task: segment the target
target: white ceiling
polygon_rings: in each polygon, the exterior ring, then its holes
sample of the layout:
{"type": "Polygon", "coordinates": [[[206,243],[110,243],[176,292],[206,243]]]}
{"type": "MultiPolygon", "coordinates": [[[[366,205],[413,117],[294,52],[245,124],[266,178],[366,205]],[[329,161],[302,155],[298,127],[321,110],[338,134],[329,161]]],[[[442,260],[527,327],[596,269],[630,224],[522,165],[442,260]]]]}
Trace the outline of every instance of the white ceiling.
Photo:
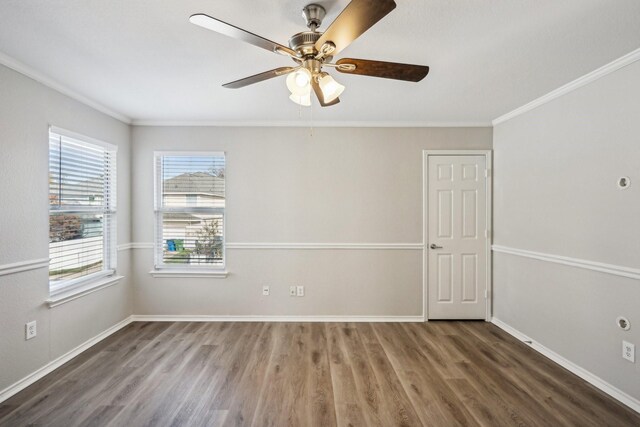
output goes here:
{"type": "MultiPolygon", "coordinates": [[[[438,122],[485,123],[640,47],[640,0],[396,0],[398,7],[338,56],[430,65],[430,74],[420,84],[333,73],[347,87],[337,107],[302,109],[289,101],[283,77],[239,89],[224,89],[221,84],[277,67],[294,64],[289,59],[190,24],[187,17],[200,11],[286,45],[289,36],[305,29],[300,12],[306,0],[165,1],[149,0],[3,0],[0,4],[0,51],[56,82],[135,121],[302,122],[312,117],[314,122],[394,122],[406,125],[438,122]]],[[[329,10],[321,31],[348,4],[348,0],[316,0],[329,10]]]]}

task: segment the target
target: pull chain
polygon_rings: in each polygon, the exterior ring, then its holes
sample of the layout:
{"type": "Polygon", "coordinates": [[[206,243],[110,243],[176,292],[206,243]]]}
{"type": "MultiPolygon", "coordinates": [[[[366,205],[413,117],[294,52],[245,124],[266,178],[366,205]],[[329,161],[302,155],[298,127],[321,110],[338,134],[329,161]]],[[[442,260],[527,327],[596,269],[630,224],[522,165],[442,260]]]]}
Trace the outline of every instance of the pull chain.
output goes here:
{"type": "Polygon", "coordinates": [[[313,105],[312,103],[310,114],[310,136],[312,140],[314,135],[313,120],[313,105]]]}

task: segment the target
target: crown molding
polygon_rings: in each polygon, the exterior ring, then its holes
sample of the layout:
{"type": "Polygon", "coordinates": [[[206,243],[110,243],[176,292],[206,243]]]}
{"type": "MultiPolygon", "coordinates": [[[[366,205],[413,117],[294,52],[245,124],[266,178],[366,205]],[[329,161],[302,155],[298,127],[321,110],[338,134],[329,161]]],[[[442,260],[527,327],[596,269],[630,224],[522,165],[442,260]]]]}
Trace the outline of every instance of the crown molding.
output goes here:
{"type": "Polygon", "coordinates": [[[520,107],[497,118],[492,121],[492,125],[496,126],[518,116],[523,114],[586,85],[614,72],[639,60],[640,60],[640,48],[639,48],[593,71],[558,88],[520,107]]]}
{"type": "Polygon", "coordinates": [[[0,64],[36,81],[52,89],[81,103],[107,115],[120,121],[126,124],[131,124],[132,120],[126,116],[107,107],[102,104],[79,93],[43,74],[37,71],[31,67],[0,51],[0,64]]]}
{"type": "Polygon", "coordinates": [[[324,128],[328,127],[377,128],[491,128],[493,123],[487,121],[469,122],[411,121],[320,121],[296,120],[260,120],[256,121],[234,120],[171,120],[149,119],[132,119],[92,99],[85,96],[8,55],[0,51],[0,64],[32,79],[54,90],[124,123],[135,126],[193,127],[307,127],[324,128]]]}
{"type": "Polygon", "coordinates": [[[195,127],[312,127],[316,128],[335,127],[372,128],[463,128],[492,127],[491,122],[441,122],[419,121],[315,121],[300,121],[302,120],[282,121],[275,120],[269,121],[218,121],[214,120],[194,121],[189,121],[155,120],[151,119],[149,120],[134,120],[130,123],[134,126],[195,127]]]}

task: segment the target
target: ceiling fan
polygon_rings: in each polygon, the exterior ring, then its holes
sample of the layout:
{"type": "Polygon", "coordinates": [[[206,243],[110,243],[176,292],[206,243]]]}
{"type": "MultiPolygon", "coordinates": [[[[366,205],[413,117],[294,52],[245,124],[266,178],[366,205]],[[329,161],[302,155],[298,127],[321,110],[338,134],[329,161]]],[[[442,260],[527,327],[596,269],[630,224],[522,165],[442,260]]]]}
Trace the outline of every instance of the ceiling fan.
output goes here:
{"type": "Polygon", "coordinates": [[[278,68],[224,84],[226,88],[239,88],[280,76],[287,75],[287,86],[291,93],[290,100],[302,106],[311,106],[311,89],[315,94],[321,106],[325,107],[337,104],[344,87],[335,81],[327,72],[323,71],[323,67],[331,67],[342,73],[362,75],[417,82],[423,79],[429,73],[429,67],[425,66],[360,59],[343,58],[333,63],[333,57],[341,51],[395,8],[397,4],[392,0],[352,0],[328,28],[323,32],[317,32],[327,11],[319,4],[310,4],[304,7],[302,12],[309,30],[295,34],[289,40],[289,47],[274,42],[230,24],[202,13],[195,14],[190,17],[190,22],[199,26],[291,58],[297,65],[278,68]]]}

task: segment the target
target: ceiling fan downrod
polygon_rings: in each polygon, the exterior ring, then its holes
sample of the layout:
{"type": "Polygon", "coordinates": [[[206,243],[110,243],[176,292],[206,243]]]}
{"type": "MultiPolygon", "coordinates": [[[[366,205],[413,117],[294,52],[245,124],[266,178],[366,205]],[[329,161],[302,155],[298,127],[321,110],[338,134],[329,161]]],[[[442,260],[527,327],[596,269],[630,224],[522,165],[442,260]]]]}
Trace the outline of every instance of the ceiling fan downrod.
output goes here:
{"type": "Polygon", "coordinates": [[[323,19],[326,15],[325,9],[321,6],[317,4],[309,4],[303,8],[302,13],[304,20],[305,18],[306,26],[314,33],[321,24],[323,19]]]}

